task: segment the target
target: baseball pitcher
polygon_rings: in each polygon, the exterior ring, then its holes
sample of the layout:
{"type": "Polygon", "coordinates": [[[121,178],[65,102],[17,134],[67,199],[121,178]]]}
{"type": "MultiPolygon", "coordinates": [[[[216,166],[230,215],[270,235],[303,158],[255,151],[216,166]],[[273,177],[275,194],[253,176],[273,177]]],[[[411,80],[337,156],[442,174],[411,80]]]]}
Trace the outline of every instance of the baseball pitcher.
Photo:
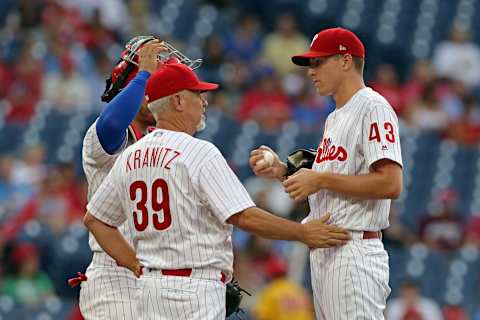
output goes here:
{"type": "Polygon", "coordinates": [[[320,320],[382,319],[387,297],[390,293],[388,256],[381,241],[381,231],[389,226],[388,217],[392,199],[399,197],[402,189],[402,161],[397,116],[387,101],[378,93],[364,85],[363,72],[365,49],[359,38],[351,31],[341,28],[321,30],[312,40],[310,51],[292,58],[295,64],[306,67],[315,87],[321,95],[332,96],[336,103],[336,109],[327,118],[323,135],[316,152],[311,169],[303,168],[286,178],[287,165],[279,161],[276,155],[274,163],[269,166],[266,162],[256,163],[262,158],[265,147],[252,151],[249,163],[256,175],[276,178],[282,181],[286,192],[296,201],[308,199],[311,211],[306,221],[320,217],[322,212],[331,212],[332,223],[347,229],[352,233],[352,240],[342,247],[314,249],[310,252],[311,273],[316,316],[320,320]]]}

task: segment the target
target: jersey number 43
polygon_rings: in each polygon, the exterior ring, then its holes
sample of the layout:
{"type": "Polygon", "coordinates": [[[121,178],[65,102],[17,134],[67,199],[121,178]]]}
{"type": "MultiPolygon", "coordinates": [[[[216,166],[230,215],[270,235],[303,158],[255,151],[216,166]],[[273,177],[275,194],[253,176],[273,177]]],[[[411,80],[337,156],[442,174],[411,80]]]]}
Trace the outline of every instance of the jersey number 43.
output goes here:
{"type": "MultiPolygon", "coordinates": [[[[381,142],[381,139],[379,129],[377,122],[373,122],[370,127],[369,140],[370,141],[374,141],[381,142]]],[[[385,132],[385,136],[387,141],[393,143],[395,142],[394,126],[389,122],[385,122],[383,128],[384,126],[385,132]]]]}
{"type": "Polygon", "coordinates": [[[133,182],[130,186],[129,191],[131,200],[136,202],[136,208],[140,211],[133,211],[133,219],[134,225],[137,231],[144,231],[147,227],[149,223],[149,219],[148,208],[146,207],[147,201],[151,201],[151,207],[154,212],[151,216],[153,227],[157,230],[164,230],[170,227],[171,223],[171,214],[169,202],[169,197],[168,186],[165,180],[161,179],[157,179],[152,183],[150,191],[145,181],[139,180],[133,182]],[[163,221],[160,221],[159,217],[160,213],[163,213],[163,221]],[[137,197],[137,190],[140,190],[140,197],[137,197]],[[161,192],[162,197],[160,202],[159,199],[159,192],[161,192]]]}

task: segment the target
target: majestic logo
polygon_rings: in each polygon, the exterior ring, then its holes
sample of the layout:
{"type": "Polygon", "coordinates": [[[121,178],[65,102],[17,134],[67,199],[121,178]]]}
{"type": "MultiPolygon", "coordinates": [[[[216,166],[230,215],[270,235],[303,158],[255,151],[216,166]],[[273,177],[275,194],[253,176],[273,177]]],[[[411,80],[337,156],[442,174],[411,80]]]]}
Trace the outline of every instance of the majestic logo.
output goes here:
{"type": "Polygon", "coordinates": [[[332,161],[337,160],[342,162],[346,160],[348,155],[346,149],[341,146],[336,146],[332,144],[331,138],[324,138],[322,142],[317,151],[317,155],[315,161],[317,163],[321,163],[325,161],[332,161]]]}

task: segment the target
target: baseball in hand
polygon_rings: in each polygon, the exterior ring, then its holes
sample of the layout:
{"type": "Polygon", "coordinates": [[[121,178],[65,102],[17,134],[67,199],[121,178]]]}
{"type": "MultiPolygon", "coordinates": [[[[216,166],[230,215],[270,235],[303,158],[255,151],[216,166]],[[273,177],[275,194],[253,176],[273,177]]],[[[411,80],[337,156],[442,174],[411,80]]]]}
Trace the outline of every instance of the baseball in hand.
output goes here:
{"type": "Polygon", "coordinates": [[[263,165],[263,163],[266,163],[267,165],[267,167],[269,167],[273,165],[275,157],[274,156],[271,151],[264,151],[263,154],[263,159],[260,160],[256,163],[259,165],[263,165]]]}

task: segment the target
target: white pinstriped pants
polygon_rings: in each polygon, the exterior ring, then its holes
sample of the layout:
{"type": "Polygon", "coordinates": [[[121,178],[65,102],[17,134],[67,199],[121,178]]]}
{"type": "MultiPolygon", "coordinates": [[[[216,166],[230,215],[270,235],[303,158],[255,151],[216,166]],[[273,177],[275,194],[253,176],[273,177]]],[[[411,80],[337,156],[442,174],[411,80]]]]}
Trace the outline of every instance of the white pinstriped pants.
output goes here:
{"type": "Polygon", "coordinates": [[[81,312],[85,320],[108,320],[112,319],[129,320],[134,320],[138,319],[136,312],[136,303],[135,298],[137,291],[137,280],[131,271],[125,268],[118,267],[113,260],[104,253],[95,252],[91,263],[87,269],[86,274],[88,280],[81,283],[79,303],[81,312]]]}
{"type": "Polygon", "coordinates": [[[334,248],[312,250],[310,254],[312,283],[316,316],[316,320],[379,320],[384,319],[383,313],[386,306],[386,299],[390,293],[388,255],[380,239],[369,239],[365,240],[354,237],[346,245],[334,248]]]}
{"type": "Polygon", "coordinates": [[[138,302],[137,307],[138,314],[136,319],[143,320],[172,320],[176,319],[203,320],[224,320],[226,312],[225,303],[225,297],[226,293],[225,284],[218,280],[201,279],[192,277],[170,276],[164,276],[159,274],[159,272],[150,272],[146,271],[139,281],[139,289],[137,295],[138,302]]]}

